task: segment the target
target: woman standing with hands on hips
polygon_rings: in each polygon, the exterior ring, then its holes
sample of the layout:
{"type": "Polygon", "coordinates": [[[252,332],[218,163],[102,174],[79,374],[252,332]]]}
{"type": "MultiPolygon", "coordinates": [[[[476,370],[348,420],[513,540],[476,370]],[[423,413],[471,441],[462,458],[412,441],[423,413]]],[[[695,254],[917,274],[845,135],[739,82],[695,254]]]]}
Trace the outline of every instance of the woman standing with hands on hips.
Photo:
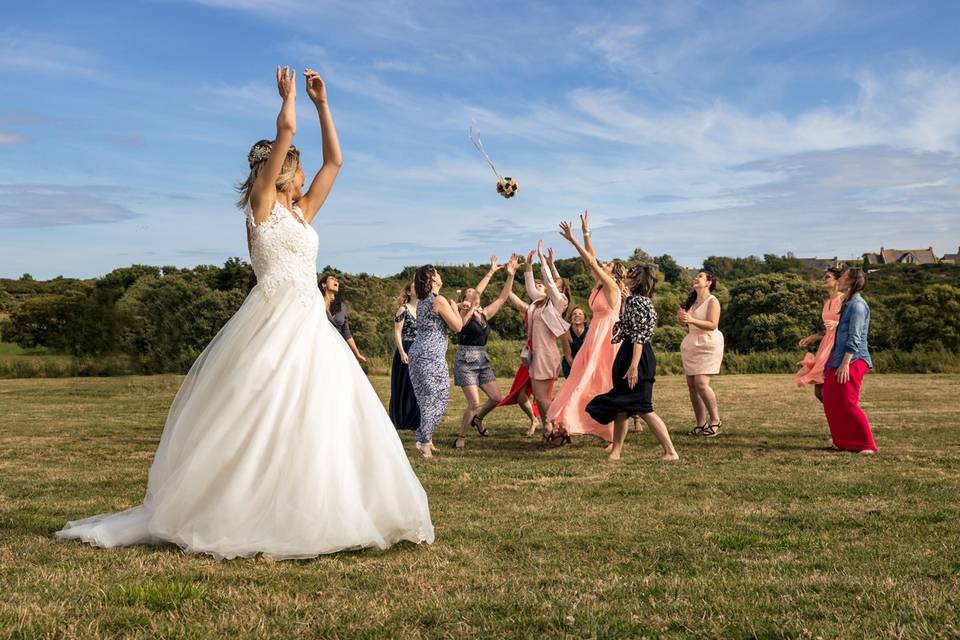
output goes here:
{"type": "Polygon", "coordinates": [[[460,331],[462,327],[462,320],[454,301],[438,295],[443,283],[440,275],[433,265],[427,264],[418,269],[414,277],[415,294],[420,298],[417,306],[416,335],[408,353],[409,359],[409,373],[421,414],[420,425],[416,432],[416,448],[424,458],[433,458],[433,435],[443,418],[449,399],[449,371],[446,359],[448,340],[447,330],[460,331]]]}
{"type": "Polygon", "coordinates": [[[713,273],[707,270],[700,270],[694,279],[692,291],[678,312],[678,321],[688,326],[688,334],[681,343],[681,357],[697,425],[691,434],[709,437],[718,436],[722,425],[716,395],[710,385],[710,376],[720,372],[724,348],[724,338],[718,327],[721,311],[720,301],[713,295],[717,282],[713,273]]]}

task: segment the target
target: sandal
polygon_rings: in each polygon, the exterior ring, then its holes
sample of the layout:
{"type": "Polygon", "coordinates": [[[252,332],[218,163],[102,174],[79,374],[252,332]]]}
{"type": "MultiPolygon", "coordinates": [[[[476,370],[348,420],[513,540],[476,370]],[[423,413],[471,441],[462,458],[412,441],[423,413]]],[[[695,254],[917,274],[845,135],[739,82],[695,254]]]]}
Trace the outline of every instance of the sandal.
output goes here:
{"type": "Polygon", "coordinates": [[[452,444],[452,448],[457,449],[465,449],[466,437],[457,437],[452,444]]]}
{"type": "Polygon", "coordinates": [[[702,432],[703,436],[710,438],[718,436],[722,425],[722,420],[715,424],[709,424],[705,426],[702,432]]]}
{"type": "Polygon", "coordinates": [[[571,443],[572,440],[569,434],[563,427],[552,430],[549,434],[543,436],[546,443],[552,446],[560,446],[571,443]]]}
{"type": "Polygon", "coordinates": [[[702,436],[709,425],[705,424],[703,425],[698,425],[694,428],[688,432],[688,435],[698,436],[702,436]]]}
{"type": "Polygon", "coordinates": [[[433,448],[432,442],[422,443],[416,442],[416,448],[423,458],[432,458],[433,456],[432,452],[433,448]]]}
{"type": "Polygon", "coordinates": [[[482,437],[486,437],[489,435],[489,431],[483,426],[482,421],[476,416],[474,416],[470,423],[471,426],[475,427],[478,433],[482,437]]]}

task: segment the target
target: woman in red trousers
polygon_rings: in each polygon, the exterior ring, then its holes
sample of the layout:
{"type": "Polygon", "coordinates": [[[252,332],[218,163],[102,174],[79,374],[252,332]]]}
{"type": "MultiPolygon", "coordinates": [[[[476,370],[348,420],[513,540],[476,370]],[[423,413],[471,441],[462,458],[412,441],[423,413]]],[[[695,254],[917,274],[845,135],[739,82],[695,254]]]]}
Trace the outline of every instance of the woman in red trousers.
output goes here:
{"type": "Polygon", "coordinates": [[[823,403],[833,442],[838,449],[866,454],[876,453],[877,449],[869,422],[859,403],[863,378],[873,366],[868,347],[870,315],[869,306],[860,294],[865,285],[865,273],[860,269],[849,269],[841,277],[837,287],[845,297],[836,334],[835,344],[824,373],[823,403]]]}

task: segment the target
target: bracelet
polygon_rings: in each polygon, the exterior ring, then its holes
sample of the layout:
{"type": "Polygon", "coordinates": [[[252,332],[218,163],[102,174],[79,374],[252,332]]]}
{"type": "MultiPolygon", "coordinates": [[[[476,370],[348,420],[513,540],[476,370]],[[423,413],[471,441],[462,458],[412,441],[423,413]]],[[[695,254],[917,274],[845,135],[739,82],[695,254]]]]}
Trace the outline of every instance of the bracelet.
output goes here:
{"type": "Polygon", "coordinates": [[[589,237],[591,235],[589,231],[584,231],[583,234],[584,237],[589,237]]]}

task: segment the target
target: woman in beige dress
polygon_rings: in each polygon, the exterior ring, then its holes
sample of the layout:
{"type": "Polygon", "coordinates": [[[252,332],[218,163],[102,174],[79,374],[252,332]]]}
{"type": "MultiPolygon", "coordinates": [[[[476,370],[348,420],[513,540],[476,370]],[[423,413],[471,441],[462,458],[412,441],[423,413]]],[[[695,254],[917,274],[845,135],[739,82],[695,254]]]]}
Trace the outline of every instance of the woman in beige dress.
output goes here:
{"type": "Polygon", "coordinates": [[[678,313],[678,321],[688,326],[688,334],[681,343],[681,355],[697,426],[691,433],[708,437],[717,437],[722,426],[716,395],[710,385],[710,376],[719,373],[723,357],[724,339],[718,328],[721,310],[720,301],[712,294],[716,287],[716,277],[710,272],[702,269],[693,280],[693,289],[678,313]]]}

